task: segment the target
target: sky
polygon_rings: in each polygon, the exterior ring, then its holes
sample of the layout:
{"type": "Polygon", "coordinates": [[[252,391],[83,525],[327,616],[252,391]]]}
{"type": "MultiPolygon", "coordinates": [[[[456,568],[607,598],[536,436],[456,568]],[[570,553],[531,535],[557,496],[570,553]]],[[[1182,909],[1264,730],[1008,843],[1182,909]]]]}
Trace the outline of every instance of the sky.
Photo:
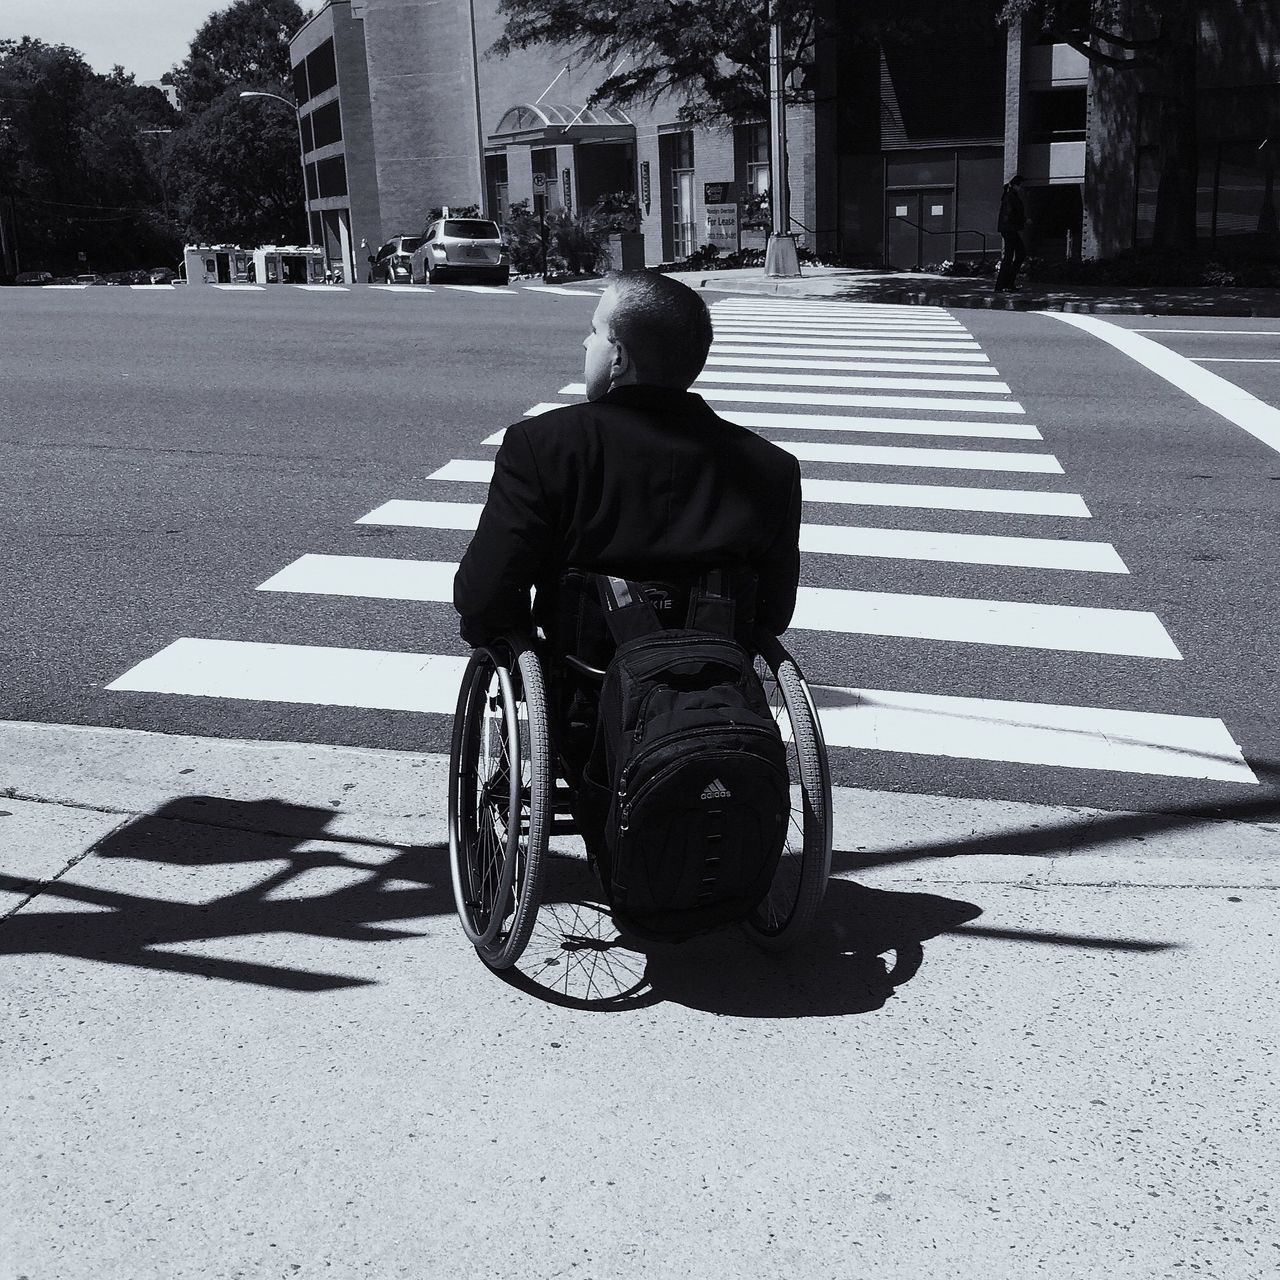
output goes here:
{"type": "Polygon", "coordinates": [[[155,80],[186,56],[191,39],[209,15],[230,2],[211,0],[0,0],[0,38],[36,37],[49,44],[66,44],[78,49],[95,71],[106,73],[118,62],[140,81],[155,80]]]}

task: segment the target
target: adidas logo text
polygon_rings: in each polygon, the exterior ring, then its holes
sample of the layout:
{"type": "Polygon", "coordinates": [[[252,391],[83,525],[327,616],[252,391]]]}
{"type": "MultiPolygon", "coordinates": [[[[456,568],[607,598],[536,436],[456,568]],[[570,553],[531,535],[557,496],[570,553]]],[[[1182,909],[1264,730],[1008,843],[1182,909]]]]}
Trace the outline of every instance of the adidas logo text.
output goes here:
{"type": "Polygon", "coordinates": [[[731,797],[731,793],[718,778],[712,781],[701,793],[701,800],[725,799],[731,797]]]}

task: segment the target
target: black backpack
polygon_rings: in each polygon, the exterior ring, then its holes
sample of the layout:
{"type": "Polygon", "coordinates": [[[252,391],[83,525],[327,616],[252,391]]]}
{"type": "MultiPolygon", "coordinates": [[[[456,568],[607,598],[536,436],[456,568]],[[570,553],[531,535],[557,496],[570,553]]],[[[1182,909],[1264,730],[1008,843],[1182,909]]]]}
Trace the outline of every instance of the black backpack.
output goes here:
{"type": "Polygon", "coordinates": [[[642,937],[676,942],[749,915],[768,893],[783,847],[789,820],[790,789],[784,744],[748,652],[733,639],[733,602],[721,592],[718,574],[708,574],[691,593],[686,628],[664,628],[640,586],[625,579],[600,576],[600,595],[617,648],[603,679],[595,744],[586,779],[609,790],[602,848],[596,851],[600,874],[617,922],[642,937]]]}

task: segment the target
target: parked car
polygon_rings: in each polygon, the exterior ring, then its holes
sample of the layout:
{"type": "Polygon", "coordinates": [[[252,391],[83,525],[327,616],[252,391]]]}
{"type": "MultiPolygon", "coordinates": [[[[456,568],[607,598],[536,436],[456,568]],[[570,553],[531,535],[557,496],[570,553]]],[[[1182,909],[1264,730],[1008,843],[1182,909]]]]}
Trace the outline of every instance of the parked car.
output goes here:
{"type": "Polygon", "coordinates": [[[54,279],[52,273],[45,271],[27,271],[18,273],[14,279],[14,285],[35,286],[40,286],[51,283],[54,279]]]}
{"type": "Polygon", "coordinates": [[[74,282],[78,284],[91,285],[107,285],[107,280],[102,276],[95,273],[84,273],[76,276],[74,282]]]}
{"type": "Polygon", "coordinates": [[[149,282],[148,272],[136,269],[107,274],[105,278],[108,284],[120,286],[124,285],[145,284],[149,282]]]}
{"type": "Polygon", "coordinates": [[[177,272],[171,268],[165,267],[152,268],[149,274],[150,283],[154,285],[167,284],[173,283],[177,277],[177,272]]]}
{"type": "Polygon", "coordinates": [[[380,280],[390,284],[397,283],[409,283],[411,279],[411,256],[422,243],[422,236],[399,235],[392,238],[376,252],[372,269],[372,275],[375,282],[380,280]]]}
{"type": "Polygon", "coordinates": [[[508,284],[510,276],[510,258],[502,239],[498,224],[490,220],[471,218],[444,218],[432,223],[412,257],[411,278],[416,282],[436,282],[446,277],[467,277],[484,280],[501,285],[508,284]]]}

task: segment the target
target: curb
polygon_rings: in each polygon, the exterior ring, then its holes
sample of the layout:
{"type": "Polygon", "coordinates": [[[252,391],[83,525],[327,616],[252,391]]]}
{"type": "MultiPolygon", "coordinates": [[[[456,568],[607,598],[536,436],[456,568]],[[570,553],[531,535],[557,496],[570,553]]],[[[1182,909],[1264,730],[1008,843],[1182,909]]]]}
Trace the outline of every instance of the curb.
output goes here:
{"type": "Polygon", "coordinates": [[[821,277],[796,280],[733,282],[711,276],[685,280],[693,287],[728,293],[804,296],[837,300],[854,300],[891,305],[939,306],[949,308],[1006,311],[1052,311],[1078,314],[1184,316],[1218,316],[1242,318],[1280,318],[1280,301],[1273,305],[1259,305],[1246,302],[1161,300],[1122,302],[1073,298],[995,297],[990,292],[954,294],[942,291],[895,289],[879,287],[861,288],[855,284],[843,283],[834,288],[817,284],[821,277]]]}

